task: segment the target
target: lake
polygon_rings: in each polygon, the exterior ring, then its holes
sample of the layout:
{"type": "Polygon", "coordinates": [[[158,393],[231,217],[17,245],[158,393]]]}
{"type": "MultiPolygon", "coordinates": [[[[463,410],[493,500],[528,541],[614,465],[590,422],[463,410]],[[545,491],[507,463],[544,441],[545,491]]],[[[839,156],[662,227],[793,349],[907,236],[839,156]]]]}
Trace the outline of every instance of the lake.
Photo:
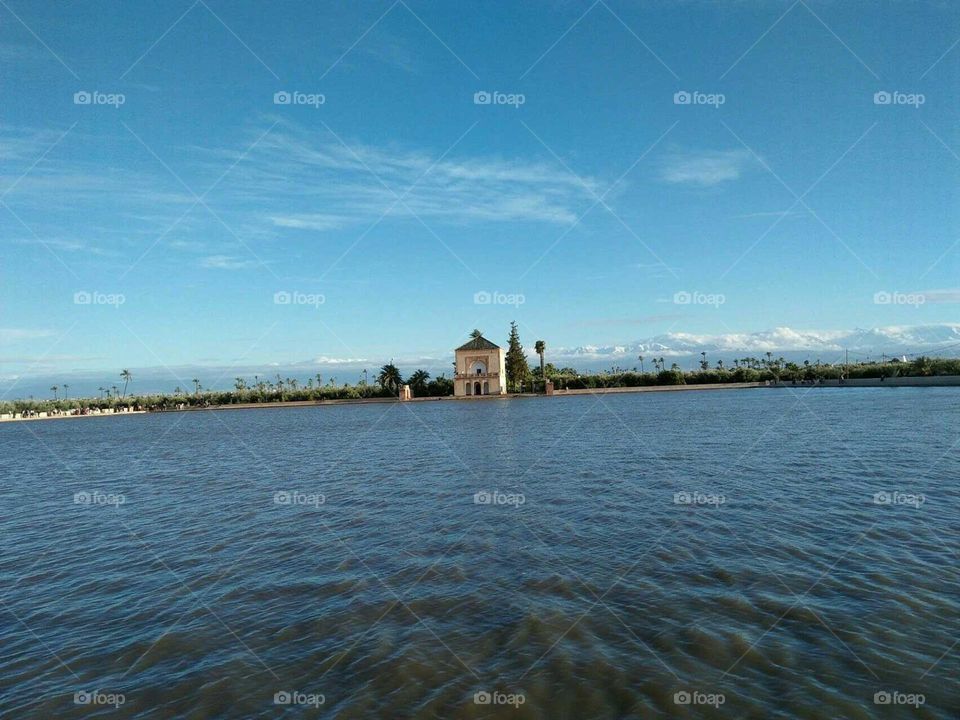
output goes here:
{"type": "Polygon", "coordinates": [[[951,388],[773,389],[176,413],[15,423],[0,425],[0,718],[224,718],[315,717],[356,718],[954,718],[960,715],[960,444],[960,393],[951,388]]]}

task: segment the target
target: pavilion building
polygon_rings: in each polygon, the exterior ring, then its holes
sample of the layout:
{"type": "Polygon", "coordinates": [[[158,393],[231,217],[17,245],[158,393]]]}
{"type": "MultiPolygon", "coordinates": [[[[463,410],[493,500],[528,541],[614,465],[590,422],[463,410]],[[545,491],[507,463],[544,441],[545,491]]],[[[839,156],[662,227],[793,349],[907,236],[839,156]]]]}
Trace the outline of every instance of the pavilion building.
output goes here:
{"type": "Polygon", "coordinates": [[[455,350],[454,397],[490,395],[503,395],[507,393],[506,382],[505,353],[502,348],[478,334],[469,341],[455,350]]]}

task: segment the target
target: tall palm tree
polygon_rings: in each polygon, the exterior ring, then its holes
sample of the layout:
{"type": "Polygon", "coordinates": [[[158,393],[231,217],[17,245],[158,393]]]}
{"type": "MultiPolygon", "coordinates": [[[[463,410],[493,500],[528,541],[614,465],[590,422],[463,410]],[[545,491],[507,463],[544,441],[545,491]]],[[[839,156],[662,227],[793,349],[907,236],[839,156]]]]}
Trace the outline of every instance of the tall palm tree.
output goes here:
{"type": "Polygon", "coordinates": [[[644,364],[644,359],[643,355],[639,355],[638,358],[641,368],[641,373],[643,374],[645,373],[644,364]]]}
{"type": "Polygon", "coordinates": [[[430,377],[430,374],[426,371],[422,369],[418,369],[410,375],[407,382],[413,389],[415,393],[422,393],[426,388],[426,384],[430,377]]]}
{"type": "Polygon", "coordinates": [[[121,378],[124,382],[124,386],[122,399],[124,398],[127,390],[128,383],[133,379],[131,373],[129,369],[123,369],[120,375],[121,378]]]}
{"type": "Polygon", "coordinates": [[[55,402],[57,399],[57,395],[58,389],[59,389],[57,385],[53,385],[50,389],[53,393],[55,402]]]}
{"type": "Polygon", "coordinates": [[[100,396],[99,394],[99,399],[103,400],[103,394],[105,390],[105,388],[101,386],[98,389],[100,396]]]}
{"type": "Polygon", "coordinates": [[[546,388],[545,366],[544,355],[546,347],[545,341],[541,340],[537,340],[535,343],[535,352],[539,355],[541,374],[541,379],[544,384],[544,388],[546,388]]]}
{"type": "Polygon", "coordinates": [[[200,381],[195,378],[191,380],[195,386],[195,395],[199,394],[200,385],[200,381]]]}
{"type": "Polygon", "coordinates": [[[402,377],[398,369],[391,359],[391,362],[383,366],[377,378],[377,382],[384,388],[389,390],[394,394],[398,392],[399,388],[403,383],[402,377]]]}
{"type": "Polygon", "coordinates": [[[63,386],[64,396],[64,400],[68,400],[68,391],[69,385],[65,383],[63,386]]]}

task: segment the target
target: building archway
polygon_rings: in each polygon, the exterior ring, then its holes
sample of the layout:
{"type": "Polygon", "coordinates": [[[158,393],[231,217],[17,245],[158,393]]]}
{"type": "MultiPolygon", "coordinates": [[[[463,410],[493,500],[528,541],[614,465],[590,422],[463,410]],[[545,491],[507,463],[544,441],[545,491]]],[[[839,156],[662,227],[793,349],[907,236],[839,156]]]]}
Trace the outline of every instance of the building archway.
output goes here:
{"type": "Polygon", "coordinates": [[[481,383],[479,382],[475,382],[474,385],[474,394],[476,395],[480,395],[482,394],[481,389],[481,383]]]}
{"type": "Polygon", "coordinates": [[[483,395],[488,395],[489,393],[489,383],[488,381],[484,381],[483,386],[483,395]]]}

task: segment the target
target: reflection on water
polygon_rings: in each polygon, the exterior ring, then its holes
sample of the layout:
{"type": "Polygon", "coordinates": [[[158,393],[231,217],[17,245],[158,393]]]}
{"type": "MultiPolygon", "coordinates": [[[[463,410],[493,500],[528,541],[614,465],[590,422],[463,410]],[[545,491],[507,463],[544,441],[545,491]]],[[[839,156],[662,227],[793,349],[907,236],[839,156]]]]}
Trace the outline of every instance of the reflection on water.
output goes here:
{"type": "Polygon", "coordinates": [[[0,426],[0,530],[0,711],[3,717],[647,718],[652,717],[794,718],[955,717],[960,713],[960,576],[957,543],[960,405],[954,389],[800,389],[189,413],[0,426]]]}

